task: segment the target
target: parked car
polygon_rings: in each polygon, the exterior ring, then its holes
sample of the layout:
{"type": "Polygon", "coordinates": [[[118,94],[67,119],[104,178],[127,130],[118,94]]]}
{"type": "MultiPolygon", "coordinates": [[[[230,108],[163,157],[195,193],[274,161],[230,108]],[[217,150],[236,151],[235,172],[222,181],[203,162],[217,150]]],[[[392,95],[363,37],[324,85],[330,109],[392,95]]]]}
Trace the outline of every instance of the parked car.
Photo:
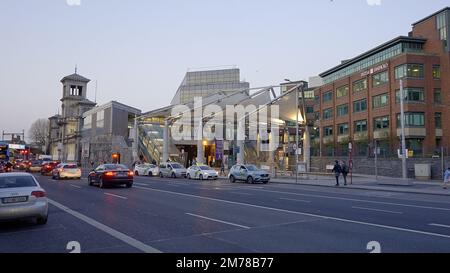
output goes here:
{"type": "Polygon", "coordinates": [[[43,225],[47,223],[48,215],[48,201],[46,197],[46,192],[32,175],[24,173],[12,173],[8,174],[0,174],[0,221],[8,221],[35,218],[38,225],[43,225]]]}
{"type": "Polygon", "coordinates": [[[187,178],[190,179],[198,179],[202,180],[207,179],[205,180],[212,179],[217,180],[219,175],[217,171],[208,166],[204,165],[196,165],[189,167],[187,170],[187,178]]]}
{"type": "Polygon", "coordinates": [[[51,162],[47,162],[42,165],[40,173],[42,174],[40,175],[48,175],[52,174],[53,169],[58,165],[61,163],[57,161],[53,161],[51,162]]]}
{"type": "Polygon", "coordinates": [[[10,162],[6,162],[5,164],[4,162],[3,168],[3,172],[8,173],[9,173],[13,171],[13,167],[14,165],[10,162]]]}
{"type": "Polygon", "coordinates": [[[234,165],[231,169],[229,175],[228,175],[230,182],[234,183],[237,181],[245,181],[248,183],[252,184],[257,182],[261,182],[265,184],[269,183],[270,179],[270,176],[268,172],[258,169],[256,166],[252,165],[243,165],[237,164],[239,165],[234,165]]]}
{"type": "Polygon", "coordinates": [[[159,174],[159,170],[157,166],[152,164],[146,163],[142,164],[137,164],[134,169],[134,172],[136,176],[149,176],[151,177],[159,174]]]}
{"type": "Polygon", "coordinates": [[[164,177],[179,178],[185,178],[186,176],[187,170],[181,164],[174,162],[168,162],[160,164],[159,169],[159,175],[162,179],[164,177]]]}
{"type": "Polygon", "coordinates": [[[57,180],[70,178],[75,179],[81,179],[82,172],[80,168],[76,164],[70,163],[62,163],[58,165],[52,170],[52,178],[57,180]]]}
{"type": "Polygon", "coordinates": [[[23,161],[22,159],[16,159],[13,163],[13,169],[19,169],[23,161]]]}
{"type": "Polygon", "coordinates": [[[134,178],[134,172],[130,170],[127,166],[119,164],[105,164],[99,166],[95,169],[89,173],[88,180],[89,185],[92,186],[95,184],[102,188],[112,185],[126,185],[127,188],[131,188],[133,184],[134,178]]]}
{"type": "Polygon", "coordinates": [[[43,162],[40,160],[33,160],[35,161],[31,161],[31,164],[27,170],[29,172],[39,172],[41,171],[43,162]]]}

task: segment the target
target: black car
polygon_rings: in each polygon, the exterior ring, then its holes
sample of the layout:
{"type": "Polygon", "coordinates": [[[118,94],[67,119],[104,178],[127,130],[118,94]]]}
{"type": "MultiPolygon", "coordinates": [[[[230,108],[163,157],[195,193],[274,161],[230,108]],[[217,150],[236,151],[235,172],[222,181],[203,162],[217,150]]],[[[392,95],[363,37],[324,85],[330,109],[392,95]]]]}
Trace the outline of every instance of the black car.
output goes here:
{"type": "Polygon", "coordinates": [[[89,185],[92,186],[95,184],[102,188],[107,186],[118,185],[126,185],[127,188],[131,188],[133,184],[134,178],[134,173],[127,166],[120,164],[104,164],[99,166],[95,169],[89,173],[88,180],[89,185]]]}

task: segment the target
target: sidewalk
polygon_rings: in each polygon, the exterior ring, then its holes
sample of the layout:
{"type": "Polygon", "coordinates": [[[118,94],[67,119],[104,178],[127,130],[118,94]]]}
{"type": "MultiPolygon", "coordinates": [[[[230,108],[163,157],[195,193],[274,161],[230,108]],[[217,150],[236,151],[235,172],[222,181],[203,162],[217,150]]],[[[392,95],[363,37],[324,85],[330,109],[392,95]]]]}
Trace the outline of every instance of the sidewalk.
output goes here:
{"type": "MultiPolygon", "coordinates": [[[[444,190],[442,182],[434,181],[421,181],[412,179],[408,179],[407,181],[397,178],[379,177],[377,181],[375,177],[369,176],[353,176],[353,185],[350,185],[350,176],[347,178],[349,185],[345,186],[343,184],[343,178],[341,175],[340,180],[340,188],[363,189],[368,190],[408,193],[425,194],[450,196],[450,189],[444,190]]],[[[295,177],[277,177],[271,179],[271,183],[293,184],[329,187],[337,188],[335,187],[336,182],[334,176],[311,175],[302,175],[298,177],[298,182],[296,183],[295,177]]]]}

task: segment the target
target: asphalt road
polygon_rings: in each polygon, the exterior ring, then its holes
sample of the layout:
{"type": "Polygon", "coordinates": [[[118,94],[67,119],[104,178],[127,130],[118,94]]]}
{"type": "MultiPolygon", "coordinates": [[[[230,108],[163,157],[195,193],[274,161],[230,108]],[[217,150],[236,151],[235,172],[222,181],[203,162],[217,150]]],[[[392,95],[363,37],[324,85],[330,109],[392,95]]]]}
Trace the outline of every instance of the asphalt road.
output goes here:
{"type": "Polygon", "coordinates": [[[36,226],[31,222],[0,223],[0,253],[53,253],[57,252],[68,253],[68,242],[78,242],[81,252],[114,252],[219,253],[286,253],[323,252],[368,253],[369,241],[380,246],[382,252],[410,253],[421,252],[450,252],[450,198],[443,196],[382,192],[364,190],[293,185],[270,184],[266,185],[232,184],[227,181],[192,181],[181,179],[168,179],[136,177],[134,187],[130,189],[120,187],[104,189],[88,186],[87,179],[55,181],[48,177],[35,176],[46,190],[51,203],[48,225],[36,226]]]}

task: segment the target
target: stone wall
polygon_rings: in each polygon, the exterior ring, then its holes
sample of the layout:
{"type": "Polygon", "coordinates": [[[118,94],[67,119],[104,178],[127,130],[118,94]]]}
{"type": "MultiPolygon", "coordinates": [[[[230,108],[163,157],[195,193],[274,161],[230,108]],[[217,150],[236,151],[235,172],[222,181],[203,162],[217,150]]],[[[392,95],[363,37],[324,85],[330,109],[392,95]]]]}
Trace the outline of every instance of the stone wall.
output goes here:
{"type": "Polygon", "coordinates": [[[112,153],[119,153],[121,157],[121,164],[127,165],[128,167],[132,166],[134,160],[132,147],[128,145],[123,136],[108,136],[102,135],[104,136],[97,136],[93,137],[83,138],[82,142],[85,142],[89,143],[89,157],[82,157],[82,167],[87,168],[92,168],[91,162],[94,162],[94,167],[104,163],[112,163],[112,153]]]}
{"type": "MultiPolygon", "coordinates": [[[[408,178],[415,178],[415,172],[414,170],[415,164],[431,164],[431,171],[432,179],[441,180],[443,171],[442,168],[442,160],[439,158],[409,158],[407,161],[408,178]]],[[[400,178],[402,177],[402,163],[401,159],[387,159],[383,158],[378,160],[378,175],[382,176],[400,178]]],[[[353,158],[354,166],[353,170],[355,174],[371,175],[375,175],[375,158],[357,157],[353,158]]],[[[348,162],[349,157],[311,157],[311,172],[327,172],[326,167],[328,165],[334,165],[335,160],[344,160],[348,162]]],[[[450,157],[446,157],[444,160],[444,168],[450,167],[450,157]]]]}

